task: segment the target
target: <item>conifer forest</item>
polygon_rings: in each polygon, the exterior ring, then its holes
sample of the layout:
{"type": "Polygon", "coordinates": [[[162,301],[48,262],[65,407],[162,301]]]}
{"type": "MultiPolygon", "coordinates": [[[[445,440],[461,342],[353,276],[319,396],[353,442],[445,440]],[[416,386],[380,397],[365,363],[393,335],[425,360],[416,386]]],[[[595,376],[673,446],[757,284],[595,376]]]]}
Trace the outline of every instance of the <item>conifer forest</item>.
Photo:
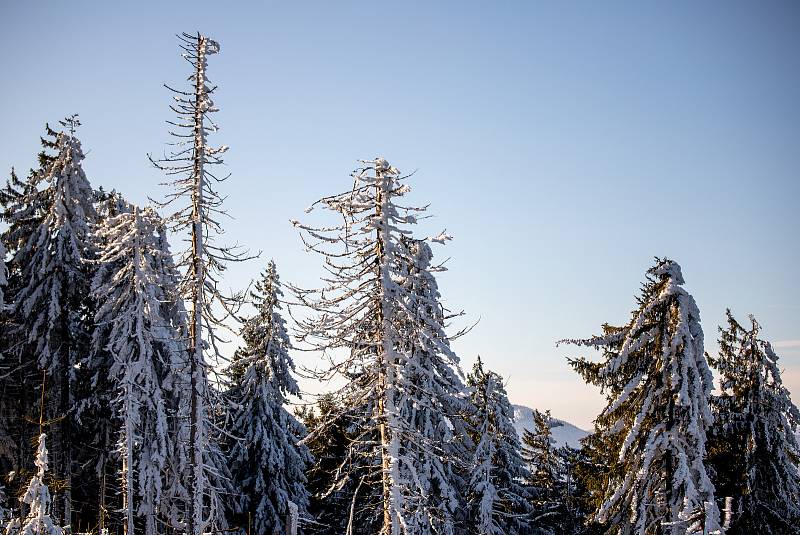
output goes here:
{"type": "Polygon", "coordinates": [[[165,185],[141,206],[126,199],[124,182],[112,191],[94,187],[83,163],[104,148],[83,152],[80,115],[56,117],[42,129],[38,165],[26,172],[14,168],[0,190],[0,521],[6,535],[301,535],[788,535],[800,533],[800,413],[782,379],[780,349],[764,337],[758,318],[727,313],[726,325],[704,325],[692,291],[692,273],[681,268],[679,258],[656,257],[640,278],[629,280],[629,316],[596,318],[597,331],[553,342],[574,355],[564,363],[588,388],[601,392],[605,405],[580,443],[557,442],[552,435],[559,424],[544,407],[533,411],[533,424],[520,433],[505,378],[493,370],[494,355],[482,355],[472,367],[464,367],[452,341],[469,336],[477,310],[463,323],[439,289],[451,234],[424,235],[416,224],[433,214],[425,202],[426,183],[377,154],[353,154],[355,170],[329,182],[331,190],[314,192],[289,223],[320,282],[309,288],[282,272],[279,252],[258,253],[224,232],[229,220],[225,197],[236,188],[237,176],[226,171],[225,113],[215,66],[228,60],[215,39],[198,32],[178,34],[173,51],[186,61],[171,80],[139,80],[163,87],[164,135],[141,160],[159,171],[165,185]],[[259,266],[260,274],[248,287],[230,292],[225,270],[240,261],[259,266]],[[311,352],[320,364],[305,371],[293,361],[299,351],[311,352]],[[304,392],[298,376],[323,384],[322,393],[304,392]]]}

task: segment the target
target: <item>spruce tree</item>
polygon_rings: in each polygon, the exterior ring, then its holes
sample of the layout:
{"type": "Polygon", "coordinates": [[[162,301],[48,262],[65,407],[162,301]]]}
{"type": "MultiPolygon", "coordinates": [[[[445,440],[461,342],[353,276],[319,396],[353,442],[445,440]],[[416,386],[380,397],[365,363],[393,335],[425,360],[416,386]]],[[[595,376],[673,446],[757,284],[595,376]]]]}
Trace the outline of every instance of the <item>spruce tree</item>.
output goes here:
{"type": "Polygon", "coordinates": [[[704,466],[706,433],[713,419],[709,403],[713,380],[703,351],[703,333],[695,300],[683,288],[684,281],[679,264],[667,259],[659,259],[648,272],[637,307],[629,323],[622,327],[603,326],[604,334],[583,340],[568,340],[573,344],[603,349],[603,360],[598,363],[581,358],[570,362],[587,383],[599,386],[606,395],[608,404],[595,422],[602,440],[602,447],[613,453],[607,487],[596,517],[600,523],[610,522],[621,535],[712,533],[720,531],[719,514],[714,495],[714,487],[704,466]]]}
{"type": "Polygon", "coordinates": [[[756,533],[767,535],[786,535],[797,532],[800,521],[800,451],[796,437],[800,414],[782,381],[776,355],[770,343],[760,338],[761,327],[754,317],[750,315],[750,327],[742,326],[727,309],[727,329],[720,328],[719,355],[710,361],[720,373],[720,395],[716,398],[717,418],[710,449],[711,462],[716,472],[718,495],[734,498],[733,516],[728,535],[756,533]]]}
{"type": "MultiPolygon", "coordinates": [[[[2,220],[7,226],[0,238],[7,252],[7,285],[4,289],[4,299],[6,306],[0,310],[3,331],[0,337],[0,420],[0,426],[5,424],[5,432],[0,432],[0,475],[4,476],[8,473],[22,474],[33,469],[32,458],[27,453],[30,443],[36,439],[34,429],[25,423],[27,419],[35,419],[30,409],[39,398],[37,389],[41,381],[41,374],[38,370],[38,357],[27,343],[26,317],[18,313],[14,304],[17,295],[28,283],[31,247],[27,247],[28,241],[42,223],[51,203],[52,189],[42,187],[54,160],[59,133],[48,126],[41,140],[42,149],[38,156],[39,167],[31,170],[25,179],[20,178],[13,169],[6,185],[0,189],[0,204],[2,208],[2,220]]],[[[14,478],[7,490],[15,495],[22,491],[20,478],[14,478]]]]}
{"type": "Polygon", "coordinates": [[[525,533],[531,518],[529,495],[522,482],[530,476],[520,454],[521,446],[513,423],[514,411],[508,399],[501,377],[495,373],[484,369],[482,361],[479,357],[472,372],[466,379],[471,392],[471,400],[474,411],[472,418],[475,448],[472,457],[468,496],[469,522],[471,532],[477,535],[500,535],[525,533]]]}
{"type": "Polygon", "coordinates": [[[530,430],[526,429],[523,434],[522,441],[522,457],[531,476],[526,481],[531,497],[533,507],[532,522],[539,532],[551,534],[564,533],[564,506],[560,476],[559,458],[556,450],[551,428],[553,421],[549,411],[541,412],[534,409],[533,414],[534,429],[530,430]]]}
{"type": "MultiPolygon", "coordinates": [[[[299,322],[300,341],[330,357],[332,363],[320,378],[343,377],[345,384],[336,394],[337,402],[355,421],[345,469],[336,475],[341,483],[352,481],[355,473],[363,484],[354,495],[353,511],[376,509],[381,513],[357,528],[359,532],[395,535],[402,533],[455,532],[461,491],[450,444],[453,431],[446,423],[451,408],[458,406],[461,387],[456,360],[444,331],[443,314],[431,275],[430,252],[410,237],[409,227],[425,209],[398,205],[399,199],[410,191],[399,171],[382,158],[375,158],[353,173],[354,189],[315,202],[340,216],[342,224],[321,229],[294,222],[304,233],[304,242],[309,249],[322,255],[328,272],[322,289],[311,290],[293,289],[299,300],[317,313],[299,322]]],[[[450,237],[440,235],[432,240],[443,242],[450,237]]]]}
{"type": "Polygon", "coordinates": [[[11,216],[14,222],[25,222],[13,229],[15,241],[14,266],[20,285],[14,296],[14,324],[19,333],[23,334],[21,351],[35,357],[37,366],[48,374],[48,419],[59,421],[54,432],[56,446],[53,450],[55,476],[63,482],[63,494],[53,511],[69,525],[72,519],[72,508],[73,476],[77,469],[73,456],[77,429],[74,408],[79,399],[78,386],[82,358],[87,354],[91,331],[91,307],[87,299],[92,271],[90,260],[94,256],[89,226],[97,219],[93,204],[94,194],[82,169],[83,151],[74,133],[80,122],[74,115],[61,123],[67,130],[58,134],[55,143],[56,156],[48,160],[44,175],[32,182],[45,185],[42,192],[33,185],[27,186],[18,210],[11,216]],[[19,235],[23,228],[31,234],[19,235]]]}
{"type": "Polygon", "coordinates": [[[299,396],[299,388],[292,375],[294,364],[288,352],[291,346],[284,319],[280,315],[282,290],[274,262],[270,261],[251,295],[257,313],[244,324],[241,335],[245,345],[236,352],[228,371],[231,383],[228,395],[230,408],[229,423],[233,437],[226,453],[230,469],[234,491],[243,496],[242,519],[248,519],[250,533],[257,535],[283,535],[290,502],[297,506],[301,515],[305,516],[309,501],[306,484],[305,469],[312,461],[308,448],[297,443],[305,434],[304,426],[284,407],[288,396],[299,396]]]}
{"type": "Polygon", "coordinates": [[[139,525],[147,535],[156,534],[160,502],[162,498],[162,474],[170,444],[167,427],[165,396],[162,387],[164,371],[171,363],[169,340],[177,335],[162,316],[164,278],[159,271],[161,249],[158,243],[158,231],[161,221],[152,209],[131,208],[107,218],[96,232],[100,248],[98,260],[100,266],[92,284],[92,296],[97,304],[95,322],[97,326],[93,339],[93,354],[101,359],[109,354],[112,360],[110,368],[100,367],[98,375],[106,371],[115,392],[112,408],[119,430],[115,435],[121,460],[119,472],[122,483],[122,504],[125,533],[132,534],[139,525]]]}

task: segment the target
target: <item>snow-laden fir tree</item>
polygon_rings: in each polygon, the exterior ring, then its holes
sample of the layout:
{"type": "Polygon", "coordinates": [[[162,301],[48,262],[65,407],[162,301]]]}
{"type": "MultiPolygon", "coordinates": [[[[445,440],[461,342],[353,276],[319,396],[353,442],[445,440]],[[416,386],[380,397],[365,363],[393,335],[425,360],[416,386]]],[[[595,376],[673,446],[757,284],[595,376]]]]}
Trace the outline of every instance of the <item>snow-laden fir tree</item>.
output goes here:
{"type": "Polygon", "coordinates": [[[502,379],[498,374],[485,369],[479,357],[466,381],[471,391],[471,399],[474,410],[472,417],[475,447],[471,461],[468,500],[470,530],[477,535],[513,535],[525,533],[531,518],[531,510],[528,492],[522,482],[530,476],[520,453],[521,445],[513,424],[514,410],[508,399],[502,379]]]}
{"type": "Polygon", "coordinates": [[[97,239],[101,246],[98,256],[99,267],[92,285],[92,296],[97,303],[95,317],[96,328],[93,339],[93,354],[108,355],[113,359],[108,373],[117,395],[113,404],[115,419],[119,426],[117,441],[121,465],[119,471],[122,489],[125,533],[133,534],[136,526],[142,526],[145,534],[150,535],[157,533],[158,506],[162,497],[162,473],[170,443],[164,394],[162,388],[164,371],[171,363],[171,340],[176,334],[162,315],[165,280],[158,268],[162,261],[158,230],[162,221],[152,209],[133,206],[128,210],[109,216],[97,230],[97,239]]]}
{"type": "Polygon", "coordinates": [[[44,481],[48,466],[48,451],[46,445],[46,434],[40,434],[38,442],[37,454],[34,463],[36,467],[36,472],[31,479],[26,490],[21,498],[21,502],[27,507],[28,511],[24,519],[14,518],[9,521],[5,531],[6,535],[61,535],[63,531],[51,517],[51,497],[48,487],[44,481]]]}
{"type": "Polygon", "coordinates": [[[207,145],[207,134],[217,130],[218,126],[210,120],[210,115],[218,110],[210,98],[217,86],[211,86],[206,74],[208,56],[220,52],[218,43],[201,34],[192,35],[184,33],[179,38],[183,58],[191,64],[190,91],[172,90],[174,101],[170,108],[178,117],[177,122],[169,122],[174,128],[172,134],[177,140],[169,154],[152,162],[172,179],[173,190],[164,205],[180,205],[170,219],[173,231],[188,233],[189,246],[183,253],[178,264],[183,274],[180,286],[181,295],[188,305],[186,348],[187,357],[183,377],[175,381],[188,391],[187,415],[188,435],[185,442],[180,441],[185,448],[186,473],[183,502],[185,507],[178,527],[191,535],[197,535],[224,527],[223,494],[228,483],[213,418],[218,402],[209,383],[209,356],[218,361],[220,336],[219,331],[240,302],[240,296],[227,297],[219,290],[220,276],[227,262],[245,259],[242,254],[215,242],[214,237],[223,231],[217,218],[223,213],[223,199],[215,185],[229,177],[212,173],[212,166],[223,164],[222,155],[228,148],[224,146],[216,148],[207,145]]]}
{"type": "Polygon", "coordinates": [[[563,533],[562,519],[564,503],[561,488],[559,460],[552,432],[553,420],[549,411],[541,412],[534,409],[533,414],[534,428],[524,430],[521,442],[522,446],[521,454],[530,474],[526,482],[530,493],[533,506],[532,521],[538,532],[552,534],[563,533]]]}
{"type": "Polygon", "coordinates": [[[726,329],[720,328],[719,354],[711,363],[720,373],[720,394],[715,400],[717,415],[710,449],[711,464],[716,470],[718,495],[734,498],[733,516],[728,535],[756,533],[767,535],[786,535],[797,532],[800,525],[800,451],[796,437],[797,426],[800,422],[800,412],[792,402],[788,391],[782,383],[777,357],[770,343],[760,338],[760,326],[752,315],[748,327],[739,324],[728,309],[726,329]]]}
{"type": "MultiPolygon", "coordinates": [[[[329,357],[330,365],[321,379],[342,378],[346,383],[336,394],[336,403],[352,417],[351,442],[347,457],[333,481],[334,488],[359,476],[350,507],[354,514],[372,509],[372,522],[351,527],[357,533],[407,534],[454,533],[461,491],[452,437],[459,424],[454,409],[464,403],[459,398],[463,386],[444,326],[445,316],[431,272],[430,249],[422,241],[411,239],[409,227],[425,209],[399,205],[398,200],[410,190],[398,170],[379,157],[353,172],[354,188],[314,203],[336,213],[342,220],[337,226],[319,228],[293,223],[304,231],[305,246],[324,257],[326,271],[325,286],[316,290],[293,289],[301,302],[316,313],[299,322],[300,340],[329,357]]],[[[442,242],[449,238],[442,234],[433,240],[442,242]]]]}
{"type": "Polygon", "coordinates": [[[47,160],[48,166],[37,182],[44,185],[44,192],[31,187],[19,208],[11,217],[15,223],[27,217],[35,218],[35,224],[23,226],[31,233],[25,236],[17,235],[13,251],[16,275],[21,283],[14,296],[15,327],[25,335],[21,342],[23,351],[35,357],[37,366],[49,375],[47,392],[48,418],[58,422],[52,434],[55,444],[53,451],[55,477],[63,482],[63,499],[55,501],[54,514],[68,525],[72,517],[72,478],[76,468],[72,455],[76,428],[73,409],[78,399],[76,387],[80,361],[87,353],[91,333],[90,308],[87,299],[92,271],[90,260],[93,254],[89,227],[97,219],[93,203],[94,195],[82,167],[84,155],[75,133],[79,121],[74,115],[61,123],[67,130],[58,134],[55,144],[56,156],[47,160]]]}
{"type": "Polygon", "coordinates": [[[242,326],[241,335],[245,345],[236,352],[228,369],[231,384],[228,394],[231,443],[226,453],[230,469],[234,492],[242,497],[240,526],[249,524],[249,533],[256,535],[283,535],[290,502],[298,506],[300,513],[305,516],[309,501],[306,483],[305,470],[312,460],[307,446],[298,443],[305,435],[305,427],[284,407],[288,396],[297,396],[300,392],[293,375],[294,364],[288,352],[291,346],[284,320],[280,314],[282,290],[274,262],[270,261],[250,296],[257,312],[242,326]]]}
{"type": "Polygon", "coordinates": [[[163,474],[164,485],[160,509],[172,526],[179,525],[185,499],[188,494],[185,470],[188,465],[186,445],[189,439],[189,417],[191,396],[187,394],[189,383],[187,379],[188,361],[187,343],[188,337],[187,314],[180,290],[180,282],[182,278],[171,252],[166,224],[162,219],[157,229],[157,237],[158,254],[154,255],[155,269],[162,281],[161,316],[172,335],[162,343],[168,347],[164,353],[170,357],[170,361],[163,374],[162,385],[168,417],[168,435],[171,439],[171,446],[168,451],[163,474]]]}
{"type": "Polygon", "coordinates": [[[600,387],[609,403],[595,421],[603,445],[614,457],[602,503],[596,515],[597,522],[609,522],[620,535],[711,533],[720,532],[719,511],[715,501],[714,488],[704,465],[706,450],[706,433],[713,419],[709,403],[713,380],[703,350],[703,336],[698,309],[692,296],[683,288],[684,281],[679,264],[667,259],[658,259],[648,273],[636,308],[629,323],[622,327],[603,326],[604,334],[583,340],[568,340],[571,344],[602,349],[604,358],[599,363],[582,358],[570,362],[586,382],[600,387]]]}
{"type": "MultiPolygon", "coordinates": [[[[24,180],[18,176],[13,169],[6,185],[0,189],[0,204],[2,208],[2,221],[7,225],[1,237],[8,254],[7,269],[7,285],[4,289],[5,308],[0,310],[2,321],[2,333],[0,337],[0,478],[5,479],[9,471],[19,474],[33,469],[32,458],[27,453],[30,443],[36,439],[35,431],[26,421],[37,417],[31,411],[40,397],[34,386],[41,382],[41,372],[37,370],[38,356],[27,342],[26,318],[19,314],[13,302],[20,289],[27,286],[30,273],[28,269],[32,250],[27,242],[40,226],[51,204],[52,189],[42,187],[54,160],[59,133],[46,126],[46,135],[41,138],[42,150],[38,156],[39,167],[31,170],[24,180]]],[[[28,484],[17,477],[7,481],[7,495],[17,495],[23,491],[20,485],[28,484]]]]}

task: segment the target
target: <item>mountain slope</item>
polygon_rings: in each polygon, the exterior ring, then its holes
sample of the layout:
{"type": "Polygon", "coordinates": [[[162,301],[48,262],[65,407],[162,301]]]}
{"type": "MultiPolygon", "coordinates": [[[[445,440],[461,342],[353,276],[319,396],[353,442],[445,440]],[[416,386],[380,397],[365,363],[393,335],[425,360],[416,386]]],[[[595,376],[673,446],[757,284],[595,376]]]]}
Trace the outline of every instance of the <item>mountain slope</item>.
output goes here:
{"type": "MultiPolygon", "coordinates": [[[[554,418],[551,426],[553,438],[557,446],[561,446],[566,444],[574,448],[580,447],[580,439],[588,435],[588,432],[568,422],[554,418]]],[[[520,405],[513,405],[514,409],[514,426],[521,440],[525,429],[531,430],[534,428],[533,417],[533,410],[528,407],[520,405]]]]}

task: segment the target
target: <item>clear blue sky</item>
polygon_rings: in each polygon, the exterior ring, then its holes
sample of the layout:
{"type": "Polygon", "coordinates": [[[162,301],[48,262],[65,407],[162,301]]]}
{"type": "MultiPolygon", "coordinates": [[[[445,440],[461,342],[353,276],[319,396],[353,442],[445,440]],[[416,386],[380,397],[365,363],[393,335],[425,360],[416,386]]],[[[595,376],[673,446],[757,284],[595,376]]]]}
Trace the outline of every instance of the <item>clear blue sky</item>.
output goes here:
{"type": "MultiPolygon", "coordinates": [[[[217,142],[229,145],[229,237],[275,258],[284,278],[309,286],[322,273],[318,259],[305,254],[291,224],[316,197],[346,189],[356,159],[382,155],[404,171],[415,170],[412,200],[429,204],[437,217],[421,230],[428,233],[445,228],[457,238],[436,254],[452,257],[439,281],[447,303],[481,323],[456,346],[467,369],[478,355],[507,378],[512,401],[551,410],[556,415],[586,427],[602,405],[600,397],[577,379],[564,360],[576,351],[554,346],[556,339],[594,334],[603,322],[624,323],[653,255],[668,255],[682,264],[688,290],[698,299],[710,351],[727,305],[742,317],[756,313],[770,339],[778,341],[787,383],[800,399],[800,210],[800,4],[793,2],[392,2],[5,2],[0,7],[1,89],[0,169],[31,167],[44,123],[79,111],[87,172],[94,186],[115,187],[139,203],[165,193],[145,154],[164,150],[169,94],[160,84],[180,85],[188,73],[178,53],[175,32],[200,30],[221,42],[223,53],[210,59],[210,77],[220,85],[217,142]]],[[[264,266],[262,261],[232,268],[230,286],[241,287],[264,266]]]]}

